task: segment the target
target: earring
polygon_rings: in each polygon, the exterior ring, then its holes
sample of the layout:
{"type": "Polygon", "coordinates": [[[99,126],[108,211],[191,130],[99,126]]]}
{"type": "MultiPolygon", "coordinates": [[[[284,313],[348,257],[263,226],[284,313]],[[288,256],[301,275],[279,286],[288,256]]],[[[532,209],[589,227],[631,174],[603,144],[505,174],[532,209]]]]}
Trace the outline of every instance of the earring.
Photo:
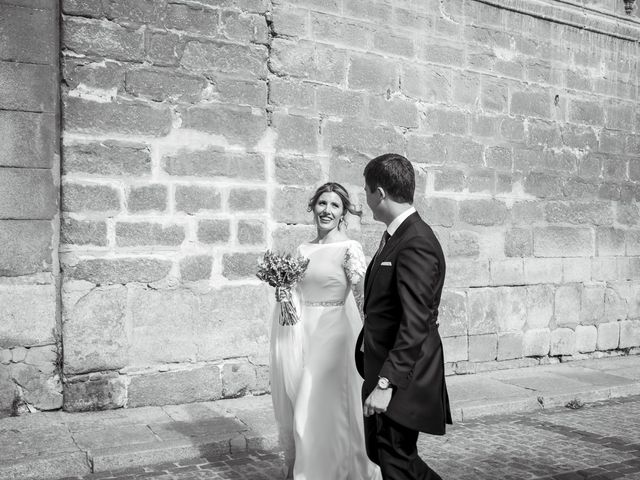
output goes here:
{"type": "Polygon", "coordinates": [[[338,227],[339,226],[345,225],[344,226],[346,229],[348,226],[347,222],[344,216],[342,216],[339,221],[338,227]]]}

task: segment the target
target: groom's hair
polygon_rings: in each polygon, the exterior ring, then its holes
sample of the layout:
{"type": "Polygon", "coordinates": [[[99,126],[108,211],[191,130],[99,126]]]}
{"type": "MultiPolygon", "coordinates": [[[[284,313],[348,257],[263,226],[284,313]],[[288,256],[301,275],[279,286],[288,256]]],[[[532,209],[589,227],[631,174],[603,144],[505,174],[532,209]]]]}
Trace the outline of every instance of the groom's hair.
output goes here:
{"type": "Polygon", "coordinates": [[[407,203],[412,204],[415,190],[415,173],[412,165],[404,156],[392,153],[388,153],[379,156],[373,159],[365,166],[364,175],[366,184],[370,192],[373,192],[376,188],[381,187],[391,199],[399,203],[407,203]]]}

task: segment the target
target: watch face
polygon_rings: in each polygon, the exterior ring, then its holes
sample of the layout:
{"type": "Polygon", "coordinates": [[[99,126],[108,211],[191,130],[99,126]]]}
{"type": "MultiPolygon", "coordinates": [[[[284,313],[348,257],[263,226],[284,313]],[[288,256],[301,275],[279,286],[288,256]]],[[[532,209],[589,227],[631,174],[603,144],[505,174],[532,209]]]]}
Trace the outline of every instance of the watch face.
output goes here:
{"type": "Polygon", "coordinates": [[[380,378],[378,381],[378,387],[382,389],[387,389],[389,386],[389,380],[385,378],[380,378]]]}

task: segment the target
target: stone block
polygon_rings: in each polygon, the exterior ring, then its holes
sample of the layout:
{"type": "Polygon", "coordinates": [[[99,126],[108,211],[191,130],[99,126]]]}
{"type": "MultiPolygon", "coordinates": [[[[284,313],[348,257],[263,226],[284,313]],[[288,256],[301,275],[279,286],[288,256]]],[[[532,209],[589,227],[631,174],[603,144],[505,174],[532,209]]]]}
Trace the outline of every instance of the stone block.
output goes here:
{"type": "Polygon", "coordinates": [[[3,2],[0,6],[0,43],[3,47],[0,55],[0,59],[17,62],[45,64],[53,63],[57,53],[55,47],[57,31],[57,24],[55,16],[49,11],[43,9],[21,8],[20,3],[16,5],[7,4],[3,2]]]}
{"type": "Polygon", "coordinates": [[[524,267],[523,260],[518,258],[511,258],[513,259],[497,260],[490,260],[490,267],[491,285],[495,286],[508,285],[521,285],[525,283],[524,267]]]}
{"type": "Polygon", "coordinates": [[[256,145],[267,129],[267,121],[266,116],[254,110],[250,107],[209,104],[204,106],[200,105],[187,108],[183,115],[183,128],[192,129],[221,136],[230,144],[249,146],[256,145]]]}
{"type": "Polygon", "coordinates": [[[487,166],[498,171],[511,172],[513,163],[513,154],[511,148],[500,146],[495,146],[493,147],[488,147],[485,151],[485,157],[487,166]]]}
{"type": "Polygon", "coordinates": [[[498,333],[497,360],[500,361],[514,359],[523,357],[523,332],[511,332],[507,333],[498,333]]]}
{"type": "Polygon", "coordinates": [[[550,202],[545,205],[545,220],[550,223],[563,223],[597,225],[610,225],[613,220],[613,213],[610,202],[592,202],[588,203],[578,202],[550,202]]]}
{"type": "Polygon", "coordinates": [[[379,93],[385,93],[388,89],[392,92],[398,91],[399,87],[399,73],[398,68],[395,63],[389,59],[374,55],[360,55],[352,57],[350,67],[348,73],[348,85],[350,89],[357,90],[364,90],[374,94],[379,93]]]}
{"type": "Polygon", "coordinates": [[[216,187],[197,185],[176,185],[175,190],[175,205],[176,211],[183,212],[190,214],[194,214],[203,210],[210,211],[216,211],[221,209],[221,195],[219,189],[216,187]]]}
{"type": "Polygon", "coordinates": [[[0,110],[0,138],[3,138],[4,147],[0,153],[0,166],[9,166],[26,168],[51,168],[57,141],[55,133],[55,117],[51,114],[0,110]]]}
{"type": "Polygon", "coordinates": [[[597,341],[596,346],[597,350],[603,351],[617,349],[619,344],[620,336],[620,322],[610,322],[608,323],[602,323],[597,326],[597,341]]]}
{"type": "Polygon", "coordinates": [[[528,357],[543,357],[548,355],[550,350],[551,331],[547,328],[541,328],[539,329],[531,329],[524,332],[523,337],[523,356],[528,357]]]}
{"type": "Polygon", "coordinates": [[[186,46],[186,41],[184,37],[176,33],[171,32],[151,31],[146,31],[146,54],[149,61],[158,66],[178,66],[186,46]]]}
{"type": "Polygon", "coordinates": [[[275,176],[276,180],[279,184],[292,185],[304,185],[312,179],[318,179],[322,178],[322,167],[320,161],[315,158],[311,158],[300,155],[286,157],[278,155],[275,159],[275,176]]]}
{"type": "Polygon", "coordinates": [[[543,283],[551,283],[558,284],[562,282],[563,276],[562,263],[559,259],[549,258],[524,258],[524,274],[526,283],[532,284],[543,283]]]}
{"type": "Polygon", "coordinates": [[[180,176],[211,177],[221,177],[245,180],[265,180],[265,161],[262,155],[255,153],[242,153],[226,152],[214,149],[206,150],[191,151],[184,149],[175,154],[163,158],[164,169],[169,175],[180,176]]]}
{"type": "Polygon", "coordinates": [[[462,192],[464,189],[466,181],[466,177],[463,171],[444,168],[434,172],[434,190],[437,192],[443,191],[454,192],[462,192]]]}
{"type": "Polygon", "coordinates": [[[162,225],[164,224],[149,222],[117,222],[115,228],[116,244],[121,247],[147,245],[179,246],[185,240],[185,231],[183,225],[174,224],[162,225]]]}
{"type": "Polygon", "coordinates": [[[460,256],[465,257],[476,257],[480,254],[479,235],[475,232],[463,230],[457,230],[451,232],[449,236],[448,249],[448,255],[452,257],[460,256]]]}
{"type": "Polygon", "coordinates": [[[501,288],[485,288],[471,289],[468,293],[469,311],[468,315],[469,323],[469,334],[480,334],[521,330],[526,321],[526,290],[522,287],[503,287],[501,288]]]}
{"type": "Polygon", "coordinates": [[[580,323],[581,316],[580,312],[582,293],[582,286],[579,284],[565,284],[557,287],[555,294],[555,313],[554,315],[556,323],[559,327],[568,327],[573,328],[580,323]]]}
{"type": "Polygon", "coordinates": [[[448,142],[445,136],[440,134],[436,134],[427,136],[423,135],[407,134],[407,145],[406,150],[408,159],[415,163],[422,163],[432,165],[442,165],[445,161],[447,153],[447,148],[448,142]]]}
{"type": "Polygon", "coordinates": [[[598,334],[598,328],[594,325],[586,326],[578,325],[575,330],[576,344],[576,348],[579,353],[588,353],[592,352],[596,350],[596,346],[598,334]]]}
{"type": "Polygon", "coordinates": [[[254,253],[230,253],[223,255],[223,276],[231,280],[236,280],[246,278],[254,278],[257,270],[258,261],[262,257],[258,254],[254,253]]]}
{"type": "Polygon", "coordinates": [[[20,396],[23,400],[37,409],[43,411],[60,409],[63,403],[62,386],[58,375],[47,372],[43,372],[36,366],[20,363],[12,365],[10,369],[11,375],[15,383],[20,386],[20,396]]]}
{"type": "Polygon", "coordinates": [[[186,289],[156,290],[139,286],[129,286],[129,337],[128,360],[130,367],[145,367],[155,364],[162,364],[197,361],[198,352],[195,345],[198,341],[199,333],[195,328],[198,316],[198,299],[192,291],[186,289]]]}
{"type": "Polygon", "coordinates": [[[237,237],[240,244],[257,245],[261,245],[265,244],[266,238],[266,231],[264,222],[260,220],[239,220],[237,227],[237,237]]]}
{"type": "Polygon", "coordinates": [[[478,362],[493,361],[497,359],[498,338],[498,334],[489,334],[485,335],[475,335],[469,336],[468,342],[469,344],[469,362],[478,362]]]}
{"type": "Polygon", "coordinates": [[[183,281],[190,281],[207,280],[211,277],[213,260],[211,256],[207,255],[199,255],[193,256],[186,257],[180,260],[180,272],[183,281]]]}
{"type": "Polygon", "coordinates": [[[513,115],[523,115],[529,117],[551,118],[551,106],[553,103],[552,99],[549,93],[545,92],[529,91],[514,91],[511,95],[511,99],[509,111],[513,115]]]}
{"type": "Polygon", "coordinates": [[[418,98],[425,102],[448,102],[452,95],[452,83],[451,72],[438,66],[428,65],[420,65],[412,63],[402,65],[401,78],[402,80],[401,85],[402,91],[408,96],[412,98],[418,98]]]}
{"type": "MultiPolygon", "coordinates": [[[[314,85],[308,83],[295,81],[290,78],[281,78],[277,77],[269,81],[269,98],[272,104],[278,106],[293,108],[297,110],[310,111],[315,110],[316,100],[316,89],[314,85]]],[[[340,88],[334,91],[343,92],[340,88]]],[[[323,108],[328,108],[328,105],[324,105],[323,108]]]]}
{"type": "Polygon", "coordinates": [[[216,88],[221,102],[229,104],[249,105],[258,107],[265,108],[267,103],[267,86],[266,82],[262,80],[252,81],[244,81],[233,79],[219,79],[216,84],[216,88]]]}
{"type": "Polygon", "coordinates": [[[594,236],[591,228],[551,226],[553,227],[543,227],[534,229],[534,255],[541,257],[591,257],[594,253],[594,236]]]}
{"type": "Polygon", "coordinates": [[[447,288],[484,286],[488,285],[490,280],[489,265],[488,261],[480,259],[476,259],[472,260],[463,258],[451,259],[447,264],[447,273],[446,284],[447,288]]]}
{"type": "Polygon", "coordinates": [[[126,203],[128,211],[133,213],[153,211],[162,212],[166,210],[167,206],[167,194],[168,190],[166,185],[145,185],[143,186],[133,186],[128,190],[126,203]]]}
{"type": "Polygon", "coordinates": [[[573,123],[590,125],[595,126],[604,126],[604,109],[598,102],[578,99],[573,99],[569,101],[568,110],[568,120],[573,123]]]}
{"type": "Polygon", "coordinates": [[[444,358],[444,363],[452,363],[466,361],[468,360],[468,340],[467,336],[461,336],[457,337],[446,337],[442,339],[444,358]]]}
{"type": "Polygon", "coordinates": [[[635,204],[617,204],[617,214],[616,218],[617,222],[625,225],[632,226],[636,226],[640,224],[640,207],[635,204]]]}
{"type": "Polygon", "coordinates": [[[563,181],[561,177],[544,173],[536,172],[532,172],[527,174],[523,181],[524,189],[526,193],[542,198],[555,198],[562,197],[563,193],[563,181]]]}
{"type": "Polygon", "coordinates": [[[386,95],[370,96],[368,104],[370,118],[378,119],[389,124],[406,128],[415,128],[419,126],[418,121],[418,109],[415,101],[394,97],[387,98],[386,95]]]}
{"type": "Polygon", "coordinates": [[[265,210],[267,200],[266,191],[262,189],[236,188],[230,191],[228,202],[230,210],[235,211],[260,211],[265,210]]]}
{"type": "Polygon", "coordinates": [[[125,90],[130,94],[136,97],[147,98],[156,102],[171,101],[181,103],[194,103],[200,100],[208,83],[203,77],[186,75],[175,73],[169,73],[162,70],[139,69],[126,72],[125,79],[125,90]]]}
{"type": "Polygon", "coordinates": [[[214,42],[208,42],[197,40],[187,41],[180,61],[180,65],[191,71],[202,73],[221,74],[227,74],[246,79],[266,78],[267,72],[267,48],[260,45],[239,45],[230,43],[214,42]]]}
{"type": "Polygon", "coordinates": [[[569,328],[558,328],[551,331],[550,346],[550,355],[555,356],[574,355],[576,352],[576,335],[575,331],[569,328]]]}
{"type": "Polygon", "coordinates": [[[511,208],[511,221],[516,225],[526,225],[528,226],[532,224],[543,220],[543,214],[542,205],[537,201],[517,201],[519,202],[514,202],[511,208]]]}
{"type": "Polygon", "coordinates": [[[0,311],[0,349],[5,349],[17,346],[25,346],[38,345],[55,342],[54,333],[57,323],[56,319],[57,299],[56,289],[54,285],[1,285],[0,290],[0,303],[2,307],[0,311]]]}
{"type": "Polygon", "coordinates": [[[136,407],[154,405],[170,405],[217,400],[222,397],[222,384],[220,376],[220,367],[216,365],[208,365],[203,367],[194,367],[188,370],[172,371],[157,373],[149,373],[137,375],[131,375],[128,390],[128,407],[136,407]]]}
{"type": "Polygon", "coordinates": [[[199,242],[207,244],[224,243],[229,241],[230,237],[230,224],[229,220],[221,219],[203,219],[198,222],[197,235],[199,242]]]}
{"type": "Polygon", "coordinates": [[[523,119],[507,117],[502,119],[500,126],[500,133],[503,138],[508,141],[519,142],[524,140],[525,136],[525,130],[524,123],[523,119]]]}
{"type": "Polygon", "coordinates": [[[446,136],[446,151],[445,160],[448,165],[459,165],[465,167],[477,167],[479,172],[484,170],[484,162],[483,158],[484,150],[484,146],[476,142],[453,136],[446,136]]]}
{"type": "Polygon", "coordinates": [[[505,241],[504,252],[507,257],[527,257],[532,255],[533,251],[533,239],[532,230],[528,228],[511,228],[505,232],[505,241]]]}
{"type": "Polygon", "coordinates": [[[404,139],[402,135],[392,126],[364,121],[360,119],[357,120],[349,119],[338,121],[331,119],[323,122],[323,145],[325,149],[334,148],[342,148],[346,150],[354,150],[372,158],[378,155],[380,151],[403,151],[404,139]]]}
{"type": "Polygon", "coordinates": [[[564,188],[565,197],[579,199],[593,199],[599,196],[599,191],[601,187],[597,179],[582,179],[577,177],[567,178],[564,188]]]}
{"type": "Polygon", "coordinates": [[[83,89],[96,89],[113,93],[123,91],[126,67],[118,62],[106,60],[98,61],[89,58],[73,57],[64,57],[62,64],[62,75],[70,90],[76,90],[81,84],[83,89]]]}
{"type": "Polygon", "coordinates": [[[596,252],[598,256],[606,256],[625,255],[625,231],[623,230],[612,227],[602,227],[597,229],[596,230],[596,252]]]}
{"type": "Polygon", "coordinates": [[[640,255],[640,230],[633,230],[631,229],[626,231],[625,235],[626,249],[626,255],[631,256],[636,256],[640,255]]]}
{"type": "Polygon", "coordinates": [[[616,257],[592,257],[591,281],[614,281],[618,280],[619,276],[618,266],[616,261],[616,257]]]}
{"type": "Polygon", "coordinates": [[[51,219],[57,211],[57,192],[51,170],[47,169],[15,168],[0,168],[0,190],[2,194],[0,198],[0,219],[51,219]]]}
{"type": "Polygon", "coordinates": [[[258,285],[237,285],[214,289],[199,297],[200,310],[196,326],[197,337],[196,344],[199,360],[206,361],[242,356],[262,355],[268,350],[271,316],[275,303],[273,296],[273,289],[265,284],[258,285]]]}
{"type": "Polygon", "coordinates": [[[98,102],[76,97],[65,96],[63,108],[65,121],[65,130],[69,132],[100,134],[112,133],[158,137],[167,135],[172,127],[171,112],[166,105],[154,105],[142,102],[118,100],[111,102],[98,102]]]}
{"type": "MultiPolygon", "coordinates": [[[[467,117],[465,113],[460,111],[445,109],[441,107],[429,107],[426,111],[422,113],[421,121],[422,125],[422,129],[428,132],[445,133],[456,135],[463,135],[467,134],[467,117]]],[[[478,158],[476,157],[472,164],[477,164],[478,158]]],[[[473,142],[467,142],[470,144],[473,142]]]]}
{"type": "Polygon", "coordinates": [[[137,257],[126,257],[122,258],[89,258],[83,259],[72,265],[61,264],[64,276],[69,279],[84,280],[96,284],[125,284],[133,282],[152,283],[167,277],[171,268],[171,262],[155,258],[137,257]]]}
{"type": "Polygon", "coordinates": [[[454,291],[445,289],[442,293],[439,309],[438,321],[440,325],[439,330],[441,337],[463,336],[467,334],[468,330],[467,302],[467,298],[464,291],[454,291]]]}
{"type": "Polygon", "coordinates": [[[164,26],[169,29],[182,31],[203,36],[213,37],[217,36],[220,22],[219,19],[219,11],[207,8],[203,8],[198,5],[168,4],[164,21],[164,26]]]}
{"type": "Polygon", "coordinates": [[[100,57],[123,61],[141,61],[144,57],[144,35],[142,30],[124,27],[112,22],[101,21],[77,17],[67,17],[64,22],[61,41],[62,47],[75,53],[100,57]]]}
{"type": "Polygon", "coordinates": [[[62,244],[77,245],[84,245],[107,246],[107,227],[105,221],[80,220],[69,217],[62,217],[61,224],[60,241],[62,244]]]}
{"type": "Polygon", "coordinates": [[[585,284],[582,289],[581,296],[580,324],[584,325],[594,325],[605,321],[604,314],[605,286],[600,284],[585,284]]]}
{"type": "Polygon", "coordinates": [[[309,187],[306,188],[286,186],[276,190],[273,204],[272,217],[277,222],[290,224],[301,223],[311,223],[312,219],[312,215],[304,208],[300,208],[301,205],[306,206],[314,191],[315,190],[309,187]]]}
{"type": "Polygon", "coordinates": [[[316,152],[318,148],[319,119],[315,118],[309,118],[276,112],[272,117],[272,126],[277,134],[276,143],[276,148],[280,151],[304,152],[311,153],[316,152]]]}
{"type": "Polygon", "coordinates": [[[312,11],[310,17],[310,34],[315,38],[321,38],[326,42],[334,43],[342,46],[363,45],[369,43],[369,28],[367,28],[361,23],[340,18],[340,17],[312,11]]]}
{"type": "Polygon", "coordinates": [[[129,326],[127,320],[127,290],[125,286],[96,287],[73,304],[65,301],[63,329],[62,333],[64,349],[64,368],[65,374],[74,374],[105,370],[116,370],[127,366],[129,340],[128,336],[129,326]]]}
{"type": "Polygon", "coordinates": [[[486,200],[481,199],[477,200],[464,200],[460,202],[459,211],[459,217],[461,221],[474,225],[488,226],[501,225],[504,223],[507,216],[507,210],[506,206],[503,202],[496,200],[486,200]]]}
{"type": "Polygon", "coordinates": [[[591,258],[575,258],[564,258],[561,260],[563,273],[563,282],[567,283],[570,282],[583,282],[591,280],[591,258]]]}
{"type": "Polygon", "coordinates": [[[62,169],[64,174],[77,173],[84,173],[110,177],[119,176],[142,176],[151,174],[151,161],[149,149],[147,145],[130,142],[109,141],[81,144],[68,144],[63,146],[63,156],[62,169]]]}
{"type": "Polygon", "coordinates": [[[225,362],[222,371],[222,396],[225,398],[233,398],[243,396],[256,389],[257,380],[256,367],[247,362],[225,362]]]}
{"type": "Polygon", "coordinates": [[[455,221],[457,213],[457,203],[455,200],[441,197],[424,197],[420,196],[414,200],[414,205],[426,223],[432,226],[452,227],[455,221]]]}
{"type": "Polygon", "coordinates": [[[0,91],[6,92],[0,99],[0,109],[55,113],[57,94],[56,72],[54,65],[39,65],[27,63],[0,62],[0,91]]]}
{"type": "Polygon", "coordinates": [[[293,37],[308,37],[309,33],[307,23],[308,25],[309,10],[293,7],[290,5],[280,5],[276,4],[274,7],[274,13],[272,27],[275,34],[293,37]]]}
{"type": "Polygon", "coordinates": [[[555,288],[549,285],[537,285],[526,287],[526,324],[529,329],[545,329],[549,327],[552,318],[554,314],[554,304],[555,288]]]}
{"type": "Polygon", "coordinates": [[[635,320],[630,320],[619,322],[620,328],[620,339],[619,348],[632,348],[640,346],[640,320],[634,319],[635,320]]]}
{"type": "Polygon", "coordinates": [[[0,276],[6,276],[10,277],[30,274],[45,271],[51,271],[52,256],[53,232],[52,222],[47,220],[0,220],[0,259],[0,276]]]}

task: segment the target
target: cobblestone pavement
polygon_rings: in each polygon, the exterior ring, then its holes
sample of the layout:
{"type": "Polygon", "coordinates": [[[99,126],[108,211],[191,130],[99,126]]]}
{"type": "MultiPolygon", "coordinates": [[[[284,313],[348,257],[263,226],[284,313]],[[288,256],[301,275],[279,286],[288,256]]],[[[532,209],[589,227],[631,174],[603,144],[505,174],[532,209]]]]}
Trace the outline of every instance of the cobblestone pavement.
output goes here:
{"type": "MultiPolygon", "coordinates": [[[[444,437],[421,436],[419,443],[421,455],[446,480],[599,480],[603,479],[640,480],[640,396],[586,405],[577,409],[563,408],[535,413],[488,417],[478,420],[454,425],[444,437]]],[[[87,480],[123,480],[146,479],[162,480],[231,479],[272,480],[281,478],[282,459],[277,453],[251,453],[212,459],[200,459],[134,469],[113,473],[109,472],[73,478],[87,480]]]]}

